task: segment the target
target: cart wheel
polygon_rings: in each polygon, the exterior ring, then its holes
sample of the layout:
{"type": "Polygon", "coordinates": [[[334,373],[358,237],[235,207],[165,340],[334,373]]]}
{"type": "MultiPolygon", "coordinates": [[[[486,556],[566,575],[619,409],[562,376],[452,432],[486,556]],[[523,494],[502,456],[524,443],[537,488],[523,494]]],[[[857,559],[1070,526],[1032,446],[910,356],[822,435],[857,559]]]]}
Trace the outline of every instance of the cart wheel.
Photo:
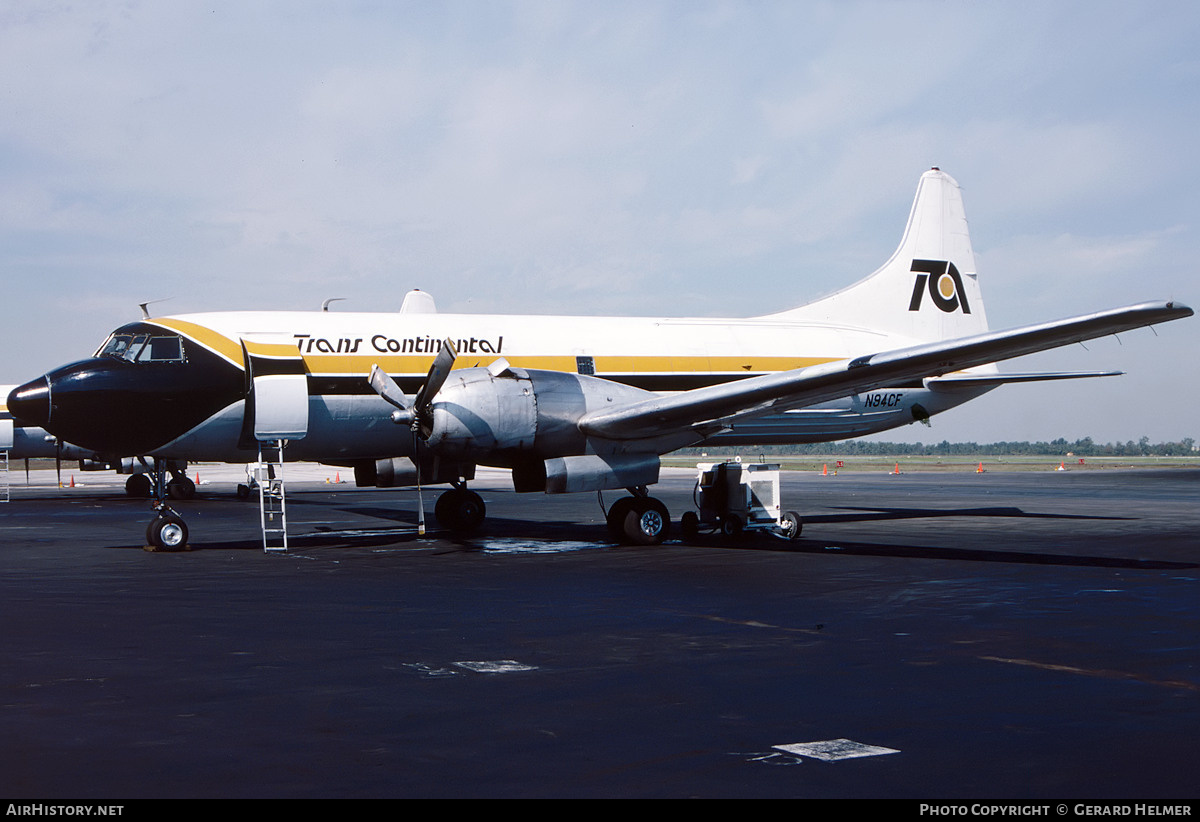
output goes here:
{"type": "Polygon", "coordinates": [[[723,519],[721,526],[723,534],[728,537],[733,537],[738,535],[742,532],[743,524],[740,518],[735,515],[729,515],[723,519]]]}
{"type": "Polygon", "coordinates": [[[685,538],[693,538],[699,534],[699,519],[696,513],[692,511],[686,511],[681,518],[681,531],[685,538]]]}
{"type": "Polygon", "coordinates": [[[803,523],[801,518],[796,512],[790,511],[784,514],[781,521],[781,531],[784,537],[789,540],[795,540],[799,538],[801,533],[803,523]]]}

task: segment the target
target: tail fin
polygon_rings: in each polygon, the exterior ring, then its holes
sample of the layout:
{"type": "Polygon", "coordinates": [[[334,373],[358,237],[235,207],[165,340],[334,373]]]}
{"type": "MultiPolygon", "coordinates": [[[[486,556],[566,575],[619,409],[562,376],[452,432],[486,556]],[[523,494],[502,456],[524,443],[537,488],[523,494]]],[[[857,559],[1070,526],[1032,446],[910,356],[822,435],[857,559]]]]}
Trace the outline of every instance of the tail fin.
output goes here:
{"type": "Polygon", "coordinates": [[[954,178],[936,168],[922,174],[903,239],[895,253],[883,266],[864,280],[815,302],[774,315],[769,319],[816,322],[864,329],[924,342],[951,339],[988,330],[960,188],[954,178]]]}

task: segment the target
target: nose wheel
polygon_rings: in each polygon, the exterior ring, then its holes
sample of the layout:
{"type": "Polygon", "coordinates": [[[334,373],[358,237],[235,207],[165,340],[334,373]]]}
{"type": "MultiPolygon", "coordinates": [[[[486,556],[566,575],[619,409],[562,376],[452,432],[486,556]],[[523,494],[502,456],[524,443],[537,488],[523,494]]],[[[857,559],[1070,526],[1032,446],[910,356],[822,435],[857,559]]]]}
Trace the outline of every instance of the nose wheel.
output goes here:
{"type": "Polygon", "coordinates": [[[171,486],[179,487],[178,478],[170,484],[165,480],[169,468],[165,462],[156,458],[151,473],[156,516],[148,525],[146,531],[146,549],[152,551],[172,552],[188,550],[188,528],[182,517],[166,503],[167,496],[175,496],[171,490],[171,486]]]}
{"type": "Polygon", "coordinates": [[[156,551],[177,551],[186,550],[188,546],[188,530],[186,524],[179,515],[169,509],[158,514],[147,527],[146,536],[148,547],[156,551]]]}

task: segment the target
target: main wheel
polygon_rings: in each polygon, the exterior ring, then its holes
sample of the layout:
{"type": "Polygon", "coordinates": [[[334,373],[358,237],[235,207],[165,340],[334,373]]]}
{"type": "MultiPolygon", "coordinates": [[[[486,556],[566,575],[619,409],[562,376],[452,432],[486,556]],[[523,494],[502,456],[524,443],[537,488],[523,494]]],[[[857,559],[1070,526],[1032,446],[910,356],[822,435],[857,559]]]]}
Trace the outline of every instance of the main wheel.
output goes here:
{"type": "Polygon", "coordinates": [[[610,537],[617,542],[622,542],[626,538],[625,529],[625,519],[636,500],[631,495],[617,499],[609,509],[606,516],[606,521],[610,537]]]}
{"type": "Polygon", "coordinates": [[[465,488],[454,488],[441,495],[435,505],[435,517],[441,526],[455,533],[464,534],[476,530],[482,523],[486,515],[486,506],[481,496],[465,488]]]}
{"type": "Polygon", "coordinates": [[[666,507],[659,500],[648,498],[635,498],[632,506],[625,516],[624,527],[625,536],[631,543],[644,545],[654,545],[661,544],[669,534],[670,520],[666,507]]]}
{"type": "Polygon", "coordinates": [[[196,486],[192,480],[185,476],[171,479],[168,483],[167,488],[168,494],[171,498],[179,500],[186,500],[194,498],[196,491],[196,486]]]}
{"type": "Polygon", "coordinates": [[[152,484],[149,477],[145,474],[133,474],[127,480],[125,484],[125,488],[127,496],[135,498],[149,498],[152,494],[152,484]]]}
{"type": "Polygon", "coordinates": [[[149,547],[157,551],[177,551],[187,548],[188,532],[187,526],[181,518],[174,514],[160,514],[147,526],[146,537],[149,547]]]}

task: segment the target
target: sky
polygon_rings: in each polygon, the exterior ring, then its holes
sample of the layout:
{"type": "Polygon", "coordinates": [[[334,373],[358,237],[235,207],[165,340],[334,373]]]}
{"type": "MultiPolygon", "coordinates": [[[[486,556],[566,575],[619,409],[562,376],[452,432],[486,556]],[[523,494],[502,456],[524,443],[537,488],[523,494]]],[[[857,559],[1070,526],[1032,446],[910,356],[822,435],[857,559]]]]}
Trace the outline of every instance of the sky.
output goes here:
{"type": "MultiPolygon", "coordinates": [[[[394,310],[412,287],[431,292],[443,312],[754,317],[798,305],[859,280],[888,258],[900,239],[920,174],[937,165],[961,183],[991,327],[1003,328],[1149,300],[1172,299],[1199,306],[1200,184],[1200,5],[1186,2],[646,2],[486,2],[482,0],[43,2],[0,0],[0,279],[6,292],[0,382],[18,383],[93,352],[111,329],[141,316],[137,304],[156,299],[155,314],[241,309],[317,309],[327,297],[345,298],[334,310],[394,310]]],[[[1006,370],[1122,369],[1124,377],[1004,387],[957,410],[876,438],[909,441],[1200,439],[1200,317],[1012,361],[1006,370]]]]}

